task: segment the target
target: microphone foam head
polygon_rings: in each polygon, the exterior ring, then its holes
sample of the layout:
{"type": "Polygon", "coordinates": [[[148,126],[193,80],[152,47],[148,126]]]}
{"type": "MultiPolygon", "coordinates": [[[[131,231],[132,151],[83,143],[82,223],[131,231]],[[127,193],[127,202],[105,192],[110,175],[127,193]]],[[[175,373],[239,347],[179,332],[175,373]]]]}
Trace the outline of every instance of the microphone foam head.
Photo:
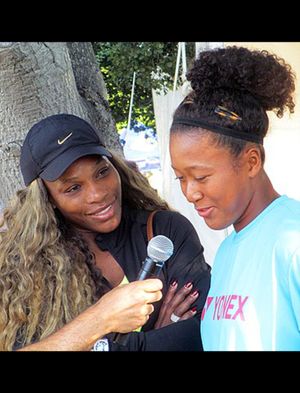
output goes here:
{"type": "Polygon", "coordinates": [[[161,235],[157,235],[150,240],[147,247],[147,254],[150,258],[156,262],[160,261],[164,262],[171,257],[174,251],[174,247],[173,243],[170,239],[165,236],[161,235]]]}

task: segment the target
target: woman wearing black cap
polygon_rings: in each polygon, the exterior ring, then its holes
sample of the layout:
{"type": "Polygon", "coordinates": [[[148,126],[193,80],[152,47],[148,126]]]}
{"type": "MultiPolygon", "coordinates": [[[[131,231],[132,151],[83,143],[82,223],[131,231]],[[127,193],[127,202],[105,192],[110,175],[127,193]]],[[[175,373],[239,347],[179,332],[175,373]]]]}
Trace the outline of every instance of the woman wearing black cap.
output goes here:
{"type": "MultiPolygon", "coordinates": [[[[178,213],[170,210],[166,204],[149,185],[145,177],[107,150],[90,124],[74,115],[62,114],[48,117],[35,124],[26,136],[21,154],[21,169],[26,188],[18,192],[15,201],[4,213],[4,222],[8,230],[1,235],[0,260],[0,292],[7,294],[1,299],[0,316],[0,342],[3,349],[17,349],[33,343],[38,350],[44,338],[51,340],[52,349],[60,336],[69,339],[71,334],[70,325],[83,320],[85,330],[90,334],[89,306],[100,303],[125,280],[134,281],[147,255],[147,223],[150,213],[157,209],[153,221],[153,235],[165,235],[173,241],[174,253],[164,266],[160,276],[163,286],[164,301],[154,302],[154,310],[139,332],[131,332],[123,343],[115,341],[115,334],[105,334],[106,348],[113,351],[190,350],[201,350],[199,320],[210,282],[210,268],[204,261],[203,248],[194,229],[187,219],[178,213]]],[[[155,295],[147,295],[145,303],[159,299],[159,280],[155,280],[155,295]]],[[[100,336],[98,331],[98,337],[90,338],[82,349],[88,350],[100,336]]],[[[147,305],[147,316],[152,310],[152,305],[147,305]]],[[[112,314],[116,307],[112,301],[110,306],[112,314]]],[[[105,342],[96,342],[96,349],[105,342]]],[[[66,349],[75,349],[71,344],[66,349]]],[[[139,291],[148,289],[143,287],[139,291]]]]}
{"type": "Polygon", "coordinates": [[[300,350],[300,202],[277,193],[263,167],[265,158],[263,139],[267,134],[269,122],[266,112],[272,110],[281,118],[286,109],[293,113],[294,75],[289,65],[282,59],[265,51],[251,50],[240,47],[227,47],[201,53],[188,75],[193,90],[179,106],[175,112],[171,128],[170,147],[172,165],[181,185],[182,190],[188,201],[194,204],[196,210],[210,228],[218,230],[233,225],[233,231],[223,242],[217,252],[212,269],[212,283],[202,315],[201,332],[204,350],[300,350]]]}

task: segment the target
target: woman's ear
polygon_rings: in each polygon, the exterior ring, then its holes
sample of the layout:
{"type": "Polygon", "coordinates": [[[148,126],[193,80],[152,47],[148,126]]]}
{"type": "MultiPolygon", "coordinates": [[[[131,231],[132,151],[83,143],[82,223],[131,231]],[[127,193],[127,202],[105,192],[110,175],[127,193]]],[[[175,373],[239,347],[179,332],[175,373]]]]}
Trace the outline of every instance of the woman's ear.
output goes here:
{"type": "Polygon", "coordinates": [[[248,173],[250,178],[253,178],[258,174],[262,167],[262,160],[261,153],[260,149],[254,146],[253,146],[246,151],[246,160],[248,168],[248,173]]]}

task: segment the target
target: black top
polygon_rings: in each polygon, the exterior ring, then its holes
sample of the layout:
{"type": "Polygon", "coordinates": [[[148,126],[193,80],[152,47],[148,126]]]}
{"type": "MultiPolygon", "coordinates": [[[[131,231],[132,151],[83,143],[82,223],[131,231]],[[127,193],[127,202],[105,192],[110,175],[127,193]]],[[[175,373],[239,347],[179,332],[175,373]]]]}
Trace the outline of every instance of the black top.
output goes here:
{"type": "MultiPolygon", "coordinates": [[[[174,245],[174,252],[171,258],[165,262],[162,272],[159,277],[163,283],[162,295],[165,295],[170,285],[174,280],[178,280],[178,288],[189,282],[193,283],[193,291],[197,289],[200,294],[191,307],[197,306],[197,312],[194,317],[184,321],[180,321],[159,329],[153,329],[163,300],[154,303],[154,311],[147,322],[143,327],[141,332],[135,332],[129,333],[129,339],[126,347],[112,342],[113,335],[109,335],[111,351],[198,351],[203,349],[200,337],[200,317],[210,285],[210,266],[205,262],[202,245],[196,232],[190,221],[178,212],[170,211],[159,211],[154,215],[153,224],[153,235],[163,235],[171,239],[174,245]]],[[[124,207],[121,223],[113,232],[97,235],[96,242],[101,249],[109,251],[122,268],[129,281],[134,281],[147,255],[147,218],[151,212],[139,210],[134,210],[124,207]]]]}

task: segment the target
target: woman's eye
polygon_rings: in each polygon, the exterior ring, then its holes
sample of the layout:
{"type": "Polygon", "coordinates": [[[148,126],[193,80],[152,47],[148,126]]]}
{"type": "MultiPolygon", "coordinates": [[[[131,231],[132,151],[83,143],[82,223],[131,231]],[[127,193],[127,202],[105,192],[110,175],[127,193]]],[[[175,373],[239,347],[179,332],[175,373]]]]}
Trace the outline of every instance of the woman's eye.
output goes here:
{"type": "Polygon", "coordinates": [[[197,177],[196,180],[201,181],[205,180],[207,176],[203,176],[201,177],[197,177]]]}
{"type": "Polygon", "coordinates": [[[77,189],[80,189],[80,186],[78,185],[74,185],[70,187],[64,192],[69,193],[79,190],[77,189]]]}
{"type": "Polygon", "coordinates": [[[183,177],[181,176],[176,176],[175,179],[176,180],[182,181],[183,179],[183,177]]]}
{"type": "MultiPolygon", "coordinates": [[[[202,181],[206,180],[207,176],[202,176],[200,177],[195,177],[194,180],[198,181],[202,181]]],[[[182,176],[177,176],[176,175],[175,180],[180,180],[178,181],[182,182],[184,181],[184,177],[182,176]]]]}
{"type": "Polygon", "coordinates": [[[97,176],[97,177],[101,177],[100,178],[106,175],[109,170],[109,169],[108,165],[107,167],[102,168],[98,171],[97,176]]]}

